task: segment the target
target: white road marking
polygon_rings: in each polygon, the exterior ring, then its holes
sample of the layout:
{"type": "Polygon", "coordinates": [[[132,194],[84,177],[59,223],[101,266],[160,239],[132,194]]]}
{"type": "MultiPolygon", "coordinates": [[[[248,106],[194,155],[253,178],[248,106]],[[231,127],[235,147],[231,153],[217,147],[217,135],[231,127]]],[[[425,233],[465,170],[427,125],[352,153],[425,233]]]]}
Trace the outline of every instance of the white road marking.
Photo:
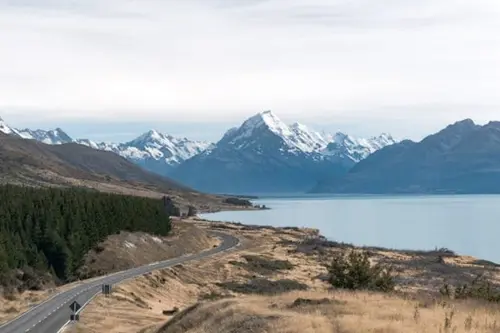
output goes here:
{"type": "MultiPolygon", "coordinates": [[[[107,283],[121,283],[133,278],[137,277],[138,275],[146,273],[153,270],[145,270],[144,273],[141,273],[142,269],[137,269],[132,271],[127,274],[126,272],[117,276],[121,276],[121,279],[117,280],[112,279],[107,283]]],[[[91,286],[86,289],[82,290],[70,297],[61,305],[57,309],[71,300],[75,298],[83,292],[95,288],[106,280],[105,278],[113,275],[117,273],[114,273],[103,277],[98,281],[96,285],[91,286]]],[[[167,266],[161,269],[174,266],[177,264],[177,260],[173,259],[171,259],[158,263],[158,268],[163,265],[167,266]]],[[[80,313],[95,297],[101,293],[101,291],[99,288],[94,295],[76,312],[76,314],[80,313]]],[[[241,243],[238,239],[238,243],[234,246],[217,253],[221,253],[228,252],[233,249],[239,246],[241,243]]],[[[60,329],[57,333],[61,333],[69,325],[71,321],[68,320],[60,329]]],[[[194,261],[206,258],[203,256],[190,259],[194,261]]],[[[46,317],[38,322],[39,323],[33,325],[32,328],[43,321],[49,317],[47,315],[46,317]]],[[[186,254],[182,256],[175,259],[179,259],[190,255],[192,254],[186,254]]],[[[57,310],[53,310],[49,315],[49,316],[56,311],[57,310]]],[[[41,305],[46,302],[43,302],[36,307],[41,305]]],[[[51,299],[57,296],[58,295],[54,295],[51,299]]],[[[27,332],[31,329],[28,329],[24,332],[27,332]]],[[[22,315],[17,318],[23,317],[22,315]]],[[[50,299],[46,301],[47,303],[50,299]]],[[[1,327],[6,325],[2,325],[1,327]]]]}

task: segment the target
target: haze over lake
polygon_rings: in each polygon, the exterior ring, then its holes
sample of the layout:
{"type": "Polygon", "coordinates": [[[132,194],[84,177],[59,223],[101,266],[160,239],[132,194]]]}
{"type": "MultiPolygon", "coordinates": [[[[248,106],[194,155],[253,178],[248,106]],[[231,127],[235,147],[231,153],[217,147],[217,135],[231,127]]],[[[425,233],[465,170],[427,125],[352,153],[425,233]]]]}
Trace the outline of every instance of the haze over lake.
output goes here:
{"type": "Polygon", "coordinates": [[[361,245],[378,246],[401,249],[433,249],[437,247],[446,247],[460,254],[470,255],[483,259],[500,262],[500,195],[459,195],[455,196],[369,196],[323,197],[311,196],[280,198],[262,198],[253,202],[257,204],[264,204],[273,209],[260,211],[242,211],[222,212],[202,215],[206,219],[240,222],[247,224],[267,225],[280,227],[285,226],[310,227],[318,229],[328,239],[361,245]]]}

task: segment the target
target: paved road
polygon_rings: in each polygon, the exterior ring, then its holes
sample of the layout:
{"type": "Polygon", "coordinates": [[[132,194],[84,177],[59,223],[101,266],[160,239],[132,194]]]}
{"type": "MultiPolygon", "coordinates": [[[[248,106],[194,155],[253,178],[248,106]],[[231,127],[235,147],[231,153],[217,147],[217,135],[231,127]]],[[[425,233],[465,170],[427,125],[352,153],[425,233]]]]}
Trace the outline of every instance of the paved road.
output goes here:
{"type": "Polygon", "coordinates": [[[68,321],[72,312],[69,305],[75,300],[82,305],[86,305],[92,298],[100,292],[103,284],[116,284],[125,280],[156,270],[169,267],[192,260],[204,258],[229,249],[233,248],[239,244],[239,240],[232,236],[223,233],[213,232],[214,235],[222,239],[222,243],[219,247],[196,254],[184,256],[135,268],[100,278],[96,280],[79,285],[70,290],[58,294],[47,301],[33,308],[28,312],[8,323],[0,327],[0,333],[21,333],[25,332],[42,333],[57,333],[68,321]]]}

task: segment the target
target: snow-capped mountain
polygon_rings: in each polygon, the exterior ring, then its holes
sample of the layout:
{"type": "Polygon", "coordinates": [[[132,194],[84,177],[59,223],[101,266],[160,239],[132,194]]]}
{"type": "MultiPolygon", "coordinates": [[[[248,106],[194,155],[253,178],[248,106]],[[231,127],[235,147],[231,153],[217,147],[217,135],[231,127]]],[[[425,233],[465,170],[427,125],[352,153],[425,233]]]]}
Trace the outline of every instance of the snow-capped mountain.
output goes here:
{"type": "Polygon", "coordinates": [[[48,144],[61,144],[73,142],[73,139],[61,129],[57,128],[49,131],[37,129],[38,130],[24,129],[17,129],[10,126],[0,117],[0,132],[11,135],[17,136],[26,139],[31,139],[39,141],[48,144]]]}
{"type": "Polygon", "coordinates": [[[0,131],[7,134],[21,137],[25,139],[30,139],[53,145],[62,144],[73,142],[91,147],[100,150],[112,151],[152,171],[163,175],[167,175],[171,168],[175,167],[187,159],[201,152],[210,146],[210,142],[194,141],[184,138],[178,138],[160,133],[154,130],[148,132],[129,142],[123,143],[115,143],[97,142],[87,139],[73,139],[61,129],[45,130],[16,129],[8,125],[0,117],[0,131]]]}
{"type": "Polygon", "coordinates": [[[378,149],[395,142],[391,136],[386,134],[370,139],[357,139],[341,133],[333,135],[317,132],[299,123],[288,125],[283,122],[271,111],[265,111],[247,119],[240,127],[230,129],[217,144],[183,163],[177,168],[173,170],[171,176],[188,185],[203,191],[229,193],[248,193],[305,191],[312,187],[319,179],[327,178],[337,174],[343,174],[356,163],[378,149]]]}
{"type": "Polygon", "coordinates": [[[130,158],[143,158],[143,154],[146,153],[156,159],[163,158],[168,164],[173,165],[179,164],[193,156],[198,154],[209,147],[212,143],[200,141],[193,141],[186,138],[179,138],[160,133],[154,130],[151,130],[132,141],[123,144],[124,147],[122,155],[126,157],[130,156],[130,158]],[[137,151],[144,152],[141,154],[137,155],[137,151]]]}
{"type": "MultiPolygon", "coordinates": [[[[88,145],[99,149],[112,151],[136,163],[153,172],[163,175],[168,175],[171,170],[186,160],[200,153],[210,147],[211,143],[202,141],[195,141],[184,138],[179,138],[157,132],[156,130],[150,130],[131,141],[120,144],[110,144],[89,142],[88,145]]],[[[87,142],[80,140],[81,145],[87,142]]]]}
{"type": "Polygon", "coordinates": [[[4,120],[0,117],[0,132],[4,133],[5,134],[14,135],[18,135],[16,130],[13,128],[12,128],[7,124],[6,124],[4,120]]]}
{"type": "Polygon", "coordinates": [[[394,144],[396,142],[392,136],[386,133],[382,133],[381,135],[367,139],[360,138],[356,138],[340,132],[337,132],[328,144],[321,152],[326,156],[346,157],[357,163],[376,151],[386,146],[394,144]]]}
{"type": "Polygon", "coordinates": [[[68,135],[60,128],[55,128],[57,129],[47,131],[38,129],[36,130],[25,129],[17,130],[17,134],[23,138],[28,139],[32,139],[48,144],[60,144],[69,143],[74,140],[68,135]]]}
{"type": "Polygon", "coordinates": [[[165,176],[169,174],[171,170],[186,160],[200,153],[210,147],[211,143],[202,141],[195,141],[184,138],[179,138],[163,134],[155,130],[150,130],[131,141],[117,144],[113,143],[96,142],[86,139],[74,140],[78,143],[96,149],[110,151],[114,152],[138,164],[151,171],[165,176]]]}

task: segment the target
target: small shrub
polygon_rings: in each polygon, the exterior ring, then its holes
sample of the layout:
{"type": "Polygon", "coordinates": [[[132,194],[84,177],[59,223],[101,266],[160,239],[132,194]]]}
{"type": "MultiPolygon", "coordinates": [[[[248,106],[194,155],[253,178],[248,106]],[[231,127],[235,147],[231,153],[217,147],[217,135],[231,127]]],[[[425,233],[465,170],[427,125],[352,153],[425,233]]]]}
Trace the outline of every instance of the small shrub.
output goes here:
{"type": "Polygon", "coordinates": [[[290,270],[294,268],[294,265],[290,262],[286,260],[273,260],[273,259],[260,256],[250,255],[244,255],[243,257],[247,262],[230,261],[231,264],[237,266],[242,267],[250,271],[255,272],[262,275],[270,275],[277,271],[284,270],[290,270]]]}
{"type": "Polygon", "coordinates": [[[200,299],[203,300],[213,301],[221,299],[227,297],[227,296],[217,293],[212,291],[211,293],[204,294],[200,296],[200,299]]]}
{"type": "Polygon", "coordinates": [[[16,301],[17,299],[17,297],[15,293],[13,292],[4,292],[4,298],[8,301],[16,301]]]}
{"type": "Polygon", "coordinates": [[[197,209],[193,206],[189,206],[188,209],[187,215],[188,217],[192,217],[197,215],[197,209]]]}
{"type": "Polygon", "coordinates": [[[233,281],[232,282],[218,283],[218,286],[238,293],[247,294],[275,295],[292,291],[300,291],[307,290],[308,286],[302,283],[293,280],[287,279],[283,279],[275,281],[264,279],[259,278],[248,281],[248,283],[241,283],[233,281]]]}
{"type": "Polygon", "coordinates": [[[471,315],[469,314],[465,320],[464,325],[465,332],[466,331],[471,331],[473,323],[473,319],[471,315]]]}
{"type": "Polygon", "coordinates": [[[338,288],[354,290],[368,290],[388,292],[394,290],[395,284],[392,274],[392,268],[381,264],[371,265],[369,259],[368,252],[359,252],[352,250],[347,255],[341,254],[336,255],[328,268],[329,276],[328,280],[333,287],[338,288]]]}
{"type": "Polygon", "coordinates": [[[446,282],[440,289],[440,294],[448,298],[457,299],[474,299],[485,300],[489,302],[500,302],[500,289],[495,287],[494,285],[483,276],[479,274],[472,282],[468,284],[464,284],[456,286],[452,286],[446,282]]]}
{"type": "Polygon", "coordinates": [[[18,309],[14,307],[12,307],[12,306],[4,310],[6,312],[4,313],[10,314],[17,313],[18,311],[18,309]]]}
{"type": "Polygon", "coordinates": [[[418,324],[420,320],[421,316],[419,308],[419,306],[417,303],[414,308],[414,311],[413,318],[415,322],[416,323],[418,324]]]}
{"type": "Polygon", "coordinates": [[[96,253],[100,253],[104,251],[105,249],[103,245],[102,244],[98,244],[94,246],[94,250],[96,253]]]}
{"type": "Polygon", "coordinates": [[[335,300],[326,298],[320,299],[310,299],[298,298],[288,307],[293,308],[305,306],[315,306],[333,304],[333,303],[338,304],[343,304],[345,303],[337,300],[335,300]]]}
{"type": "Polygon", "coordinates": [[[444,326],[445,332],[449,331],[452,327],[453,323],[453,320],[455,313],[454,309],[451,309],[448,313],[448,310],[445,314],[445,318],[443,328],[444,326]]]}

